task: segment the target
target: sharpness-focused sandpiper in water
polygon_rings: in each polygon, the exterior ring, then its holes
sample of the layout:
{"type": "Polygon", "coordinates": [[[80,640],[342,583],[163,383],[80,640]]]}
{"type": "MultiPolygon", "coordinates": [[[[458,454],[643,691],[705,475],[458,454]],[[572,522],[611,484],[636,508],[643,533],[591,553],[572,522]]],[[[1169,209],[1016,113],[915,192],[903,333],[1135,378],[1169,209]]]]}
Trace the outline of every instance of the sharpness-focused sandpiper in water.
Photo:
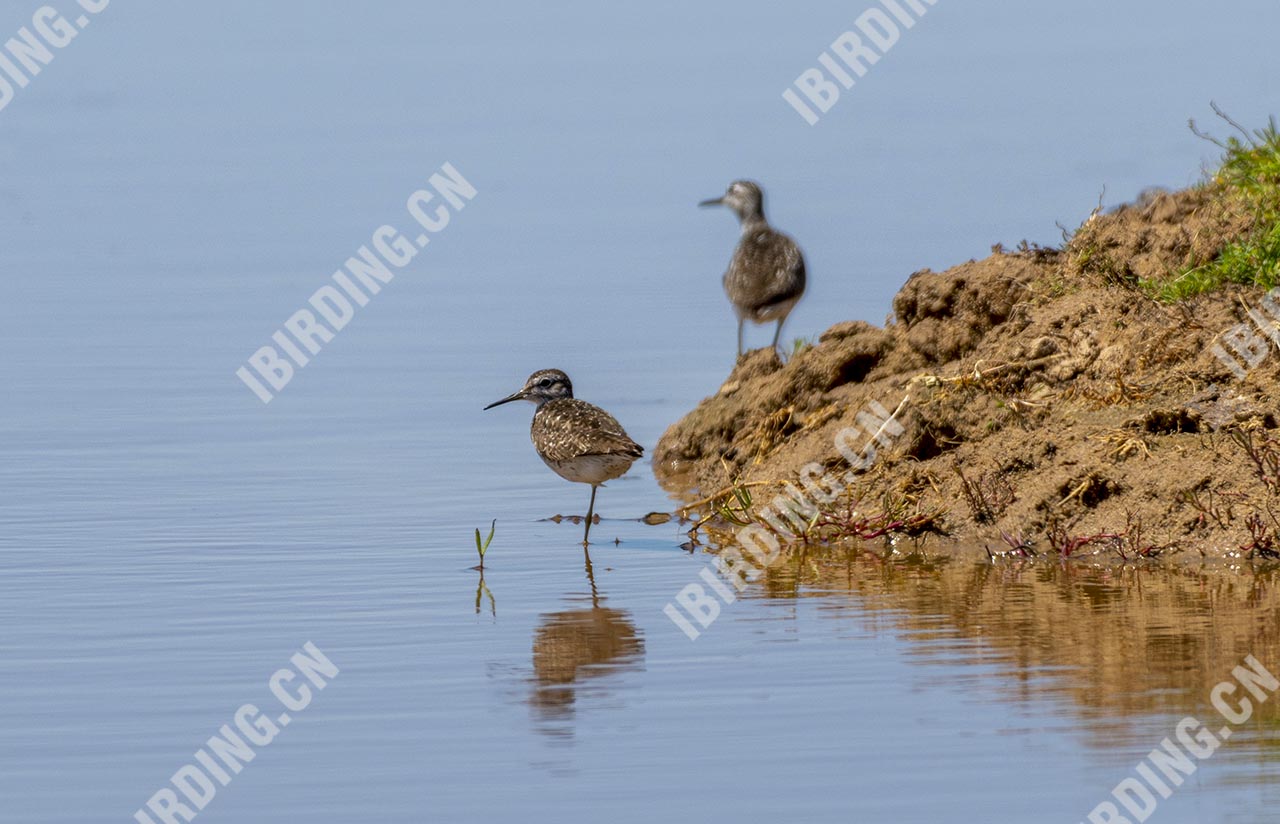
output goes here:
{"type": "Polygon", "coordinates": [[[549,467],[563,478],[572,482],[590,484],[592,489],[583,544],[587,544],[593,517],[596,492],[599,486],[626,473],[634,461],[643,456],[643,449],[628,436],[616,419],[600,408],[575,398],[569,377],[561,370],[547,369],[533,373],[520,390],[488,406],[486,410],[512,401],[525,400],[536,404],[531,430],[531,439],[538,454],[549,467]]]}

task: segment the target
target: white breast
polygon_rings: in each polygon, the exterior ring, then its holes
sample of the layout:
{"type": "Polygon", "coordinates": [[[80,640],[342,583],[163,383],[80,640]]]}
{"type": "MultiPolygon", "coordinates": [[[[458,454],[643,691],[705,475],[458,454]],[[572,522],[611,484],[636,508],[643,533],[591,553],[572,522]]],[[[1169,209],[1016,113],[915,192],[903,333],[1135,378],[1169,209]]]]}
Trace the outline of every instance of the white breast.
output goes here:
{"type": "Polygon", "coordinates": [[[628,470],[635,459],[624,455],[586,455],[566,461],[555,462],[544,458],[544,462],[561,477],[572,482],[598,485],[621,476],[628,470]]]}

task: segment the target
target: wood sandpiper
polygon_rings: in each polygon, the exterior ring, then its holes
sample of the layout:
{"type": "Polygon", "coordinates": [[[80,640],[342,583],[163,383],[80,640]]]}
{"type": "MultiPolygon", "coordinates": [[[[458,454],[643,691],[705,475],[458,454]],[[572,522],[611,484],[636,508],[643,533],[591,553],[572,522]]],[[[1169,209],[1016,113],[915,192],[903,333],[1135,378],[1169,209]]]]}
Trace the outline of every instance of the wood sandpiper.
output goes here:
{"type": "Polygon", "coordinates": [[[727,206],[737,214],[741,222],[742,234],[723,279],[723,285],[738,318],[738,356],[743,355],[743,327],[746,319],[759,324],[778,321],[772,347],[777,348],[783,325],[788,315],[805,291],[806,274],[803,256],[797,244],[788,236],[773,229],[764,217],[763,194],[759,184],[741,179],[732,183],[723,197],[701,202],[700,206],[727,206]]]}
{"type": "Polygon", "coordinates": [[[643,456],[643,449],[628,436],[616,419],[600,408],[575,398],[569,377],[561,370],[547,369],[533,373],[520,390],[485,407],[486,410],[512,401],[525,400],[535,403],[537,407],[531,426],[531,439],[538,454],[551,469],[567,481],[590,484],[592,489],[583,543],[587,544],[594,513],[596,491],[599,486],[626,473],[633,462],[643,456]]]}

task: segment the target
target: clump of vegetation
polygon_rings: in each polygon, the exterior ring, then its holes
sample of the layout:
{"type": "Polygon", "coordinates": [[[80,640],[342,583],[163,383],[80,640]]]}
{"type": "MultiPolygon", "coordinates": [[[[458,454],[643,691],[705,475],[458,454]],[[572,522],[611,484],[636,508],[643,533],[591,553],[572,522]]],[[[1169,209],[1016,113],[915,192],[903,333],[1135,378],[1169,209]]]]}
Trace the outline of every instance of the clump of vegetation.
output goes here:
{"type": "Polygon", "coordinates": [[[684,518],[696,511],[707,513],[694,522],[688,533],[694,545],[700,543],[699,536],[705,534],[716,544],[730,544],[737,528],[752,525],[763,526],[787,544],[831,544],[853,539],[870,540],[892,536],[918,537],[927,533],[942,533],[943,508],[926,508],[918,495],[887,490],[874,495],[868,486],[846,488],[841,494],[843,505],[832,503],[822,506],[811,505],[793,484],[773,481],[747,483],[737,482],[715,494],[681,508],[679,512],[684,518]],[[750,487],[769,486],[782,490],[782,495],[762,505],[751,494],[750,487]]]}
{"type": "Polygon", "coordinates": [[[1251,541],[1240,548],[1247,553],[1247,557],[1252,559],[1256,556],[1269,560],[1275,560],[1280,559],[1280,521],[1268,510],[1268,520],[1264,520],[1259,512],[1252,513],[1245,522],[1250,534],[1251,541]]]}
{"type": "Polygon", "coordinates": [[[841,510],[831,509],[822,512],[814,525],[814,531],[825,542],[834,543],[855,539],[866,541],[889,536],[919,537],[928,533],[942,534],[941,521],[947,510],[940,508],[924,508],[919,500],[908,495],[886,492],[881,498],[879,506],[864,507],[863,499],[854,495],[846,496],[850,504],[841,510]]]}
{"type": "Polygon", "coordinates": [[[1011,548],[1007,551],[994,552],[984,543],[984,549],[991,560],[1012,558],[1010,557],[1025,558],[1032,557],[1037,554],[1034,548],[1034,540],[1027,537],[1021,532],[1014,535],[1000,529],[1002,540],[1011,548]]]}
{"type": "Polygon", "coordinates": [[[1168,282],[1148,285],[1149,290],[1160,300],[1174,302],[1214,290],[1227,283],[1261,286],[1268,289],[1280,284],[1280,131],[1273,116],[1266,127],[1249,132],[1215,106],[1214,111],[1241,134],[1229,137],[1224,141],[1200,131],[1192,120],[1191,127],[1195,133],[1221,147],[1225,155],[1212,181],[1226,189],[1228,196],[1237,197],[1253,217],[1253,226],[1245,236],[1226,245],[1215,259],[1202,265],[1190,267],[1168,282]]]}
{"type": "Polygon", "coordinates": [[[1016,494],[1012,485],[999,473],[986,472],[972,479],[965,474],[957,461],[953,466],[953,470],[960,480],[961,490],[974,521],[980,524],[993,524],[1016,499],[1016,494]]]}
{"type": "Polygon", "coordinates": [[[716,502],[715,507],[718,514],[727,521],[736,525],[743,526],[750,524],[752,517],[751,513],[753,502],[749,488],[735,484],[732,490],[733,501],[726,498],[716,502]]]}
{"type": "Polygon", "coordinates": [[[1256,476],[1270,495],[1280,494],[1280,442],[1264,434],[1257,434],[1247,429],[1234,429],[1229,432],[1229,436],[1243,451],[1249,460],[1256,476]]]}
{"type": "Polygon", "coordinates": [[[1192,523],[1196,528],[1204,528],[1213,525],[1222,530],[1229,529],[1236,517],[1234,505],[1242,498],[1241,493],[1216,492],[1212,489],[1205,489],[1202,498],[1201,490],[1193,488],[1183,491],[1179,497],[1179,502],[1197,512],[1192,523]]]}
{"type": "Polygon", "coordinates": [[[793,340],[790,352],[788,354],[788,358],[794,357],[812,348],[816,345],[813,339],[802,337],[798,337],[793,340]]]}
{"type": "MultiPolygon", "coordinates": [[[[1125,562],[1139,558],[1152,559],[1176,547],[1176,543],[1154,544],[1148,540],[1142,519],[1131,512],[1126,512],[1126,521],[1124,529],[1119,531],[1103,531],[1086,535],[1072,533],[1068,524],[1055,514],[1051,516],[1045,526],[1045,537],[1051,549],[1064,559],[1078,554],[1087,547],[1113,551],[1125,562]]],[[[1014,546],[1013,540],[1005,534],[1005,541],[1017,550],[1021,548],[1024,554],[1031,549],[1021,538],[1017,539],[1024,547],[1014,546]]],[[[996,557],[988,548],[988,555],[996,557]]]]}

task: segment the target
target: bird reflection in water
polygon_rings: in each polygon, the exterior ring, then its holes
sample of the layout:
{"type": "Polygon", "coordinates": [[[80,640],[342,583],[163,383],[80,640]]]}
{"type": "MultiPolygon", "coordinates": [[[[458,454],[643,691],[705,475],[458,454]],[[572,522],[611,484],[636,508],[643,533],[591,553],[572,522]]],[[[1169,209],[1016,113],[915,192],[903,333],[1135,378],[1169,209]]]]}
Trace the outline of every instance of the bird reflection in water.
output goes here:
{"type": "Polygon", "coordinates": [[[548,734],[571,736],[576,701],[580,692],[590,689],[590,683],[610,674],[638,669],[642,666],[644,650],[643,639],[628,612],[602,606],[604,599],[598,594],[589,552],[584,549],[585,569],[590,589],[591,608],[566,610],[543,615],[533,638],[533,686],[528,700],[536,718],[548,734]]]}

